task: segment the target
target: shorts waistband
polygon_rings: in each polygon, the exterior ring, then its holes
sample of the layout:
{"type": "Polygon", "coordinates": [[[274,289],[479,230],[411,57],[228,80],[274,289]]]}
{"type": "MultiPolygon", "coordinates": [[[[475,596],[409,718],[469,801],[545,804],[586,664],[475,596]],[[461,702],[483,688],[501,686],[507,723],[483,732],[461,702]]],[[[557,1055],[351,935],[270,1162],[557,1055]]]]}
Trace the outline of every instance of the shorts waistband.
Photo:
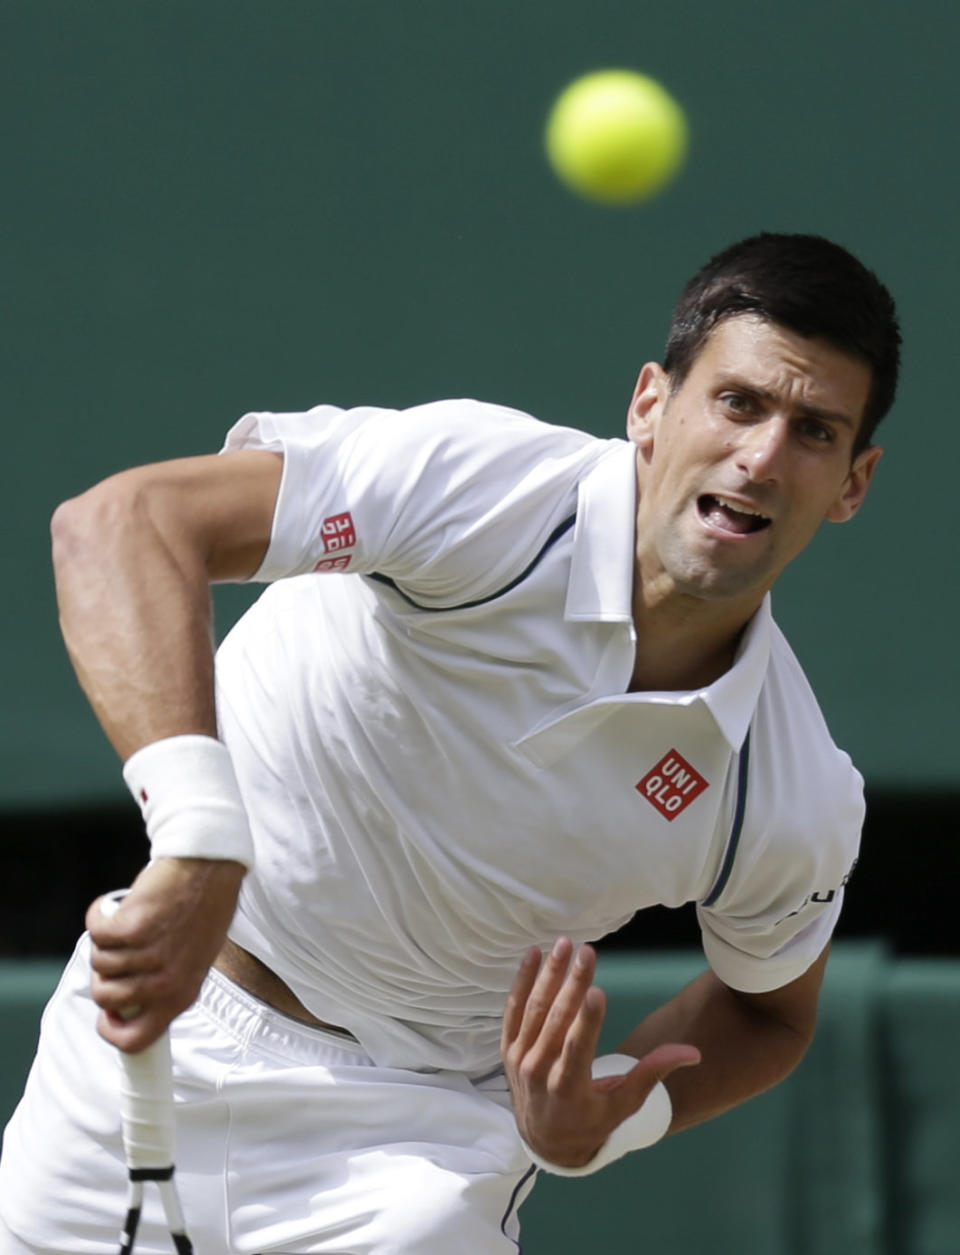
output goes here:
{"type": "Polygon", "coordinates": [[[374,1062],[356,1039],[347,1034],[305,1024],[293,1019],[252,995],[216,968],[211,968],[205,980],[195,1006],[216,1022],[218,1026],[243,1045],[267,1052],[288,1063],[299,1062],[308,1065],[374,1066],[374,1062]]]}

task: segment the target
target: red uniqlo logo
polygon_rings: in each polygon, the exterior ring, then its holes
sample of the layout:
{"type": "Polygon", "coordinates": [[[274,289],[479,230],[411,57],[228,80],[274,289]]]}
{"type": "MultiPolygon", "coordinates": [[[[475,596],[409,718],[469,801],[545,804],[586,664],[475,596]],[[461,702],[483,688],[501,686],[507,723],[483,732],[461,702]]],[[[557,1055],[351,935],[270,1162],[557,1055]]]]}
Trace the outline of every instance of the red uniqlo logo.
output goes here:
{"type": "Polygon", "coordinates": [[[323,521],[321,532],[325,552],[338,551],[352,547],[356,542],[356,535],[352,518],[348,511],[340,514],[329,517],[323,521]]]}
{"type": "Polygon", "coordinates": [[[320,560],[314,568],[314,572],[335,571],[340,571],[345,570],[350,566],[352,555],[348,554],[344,554],[334,557],[320,560]]]}
{"type": "Polygon", "coordinates": [[[708,787],[708,783],[675,749],[671,749],[634,787],[670,822],[675,818],[708,787]]]}

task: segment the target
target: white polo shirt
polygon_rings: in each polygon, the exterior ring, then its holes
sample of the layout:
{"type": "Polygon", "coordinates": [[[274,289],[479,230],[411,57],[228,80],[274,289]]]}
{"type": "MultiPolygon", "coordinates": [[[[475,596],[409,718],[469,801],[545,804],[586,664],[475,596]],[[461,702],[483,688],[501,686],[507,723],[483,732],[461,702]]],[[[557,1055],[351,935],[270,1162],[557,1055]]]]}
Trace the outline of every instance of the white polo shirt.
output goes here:
{"type": "Polygon", "coordinates": [[[256,579],[274,582],[229,635],[217,655],[219,716],[250,814],[258,864],[245,881],[231,937],[275,970],[317,1017],[349,1028],[382,1066],[454,1068],[477,1074],[497,1066],[503,1001],[524,950],[567,934],[577,942],[600,938],[649,905],[697,903],[706,958],[722,980],[742,991],[772,990],[801,975],[828,942],[855,857],[863,815],[862,780],[831,738],[807,681],[765,603],[746,629],[732,670],[700,692],[629,693],[635,638],[631,609],[636,498],[635,448],[476,401],[446,401],[401,411],[320,407],[303,414],[249,414],[231,430],[225,447],[281,450],[285,464],[270,546],[256,579]]]}

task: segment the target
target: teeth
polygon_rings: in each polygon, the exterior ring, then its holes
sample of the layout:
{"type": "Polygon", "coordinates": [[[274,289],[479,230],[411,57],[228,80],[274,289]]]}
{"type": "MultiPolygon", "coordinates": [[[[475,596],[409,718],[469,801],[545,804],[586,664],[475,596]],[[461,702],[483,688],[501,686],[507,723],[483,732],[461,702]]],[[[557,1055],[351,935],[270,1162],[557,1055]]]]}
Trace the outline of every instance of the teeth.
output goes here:
{"type": "Polygon", "coordinates": [[[752,509],[738,502],[733,501],[721,495],[714,494],[714,498],[722,505],[736,512],[764,519],[768,517],[760,512],[752,509]]]}

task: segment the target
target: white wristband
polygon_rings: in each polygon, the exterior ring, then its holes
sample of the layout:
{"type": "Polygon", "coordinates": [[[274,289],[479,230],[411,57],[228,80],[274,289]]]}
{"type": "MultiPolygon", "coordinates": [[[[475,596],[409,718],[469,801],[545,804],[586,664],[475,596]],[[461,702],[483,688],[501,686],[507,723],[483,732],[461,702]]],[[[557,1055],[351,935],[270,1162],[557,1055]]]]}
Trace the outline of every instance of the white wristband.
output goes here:
{"type": "Polygon", "coordinates": [[[234,860],[251,869],[254,859],[252,836],[227,747],[215,738],[202,735],[179,735],[156,741],[135,752],[123,766],[123,778],[142,809],[153,858],[170,857],[234,860]]]}
{"type": "MultiPolygon", "coordinates": [[[[672,1118],[672,1106],[668,1092],[662,1082],[657,1082],[640,1108],[615,1128],[591,1160],[581,1167],[564,1167],[544,1160],[524,1142],[525,1151],[534,1163],[549,1174],[569,1177],[591,1175],[631,1151],[649,1147],[661,1139],[668,1131],[672,1118]]],[[[611,1054],[595,1058],[592,1068],[593,1078],[624,1074],[637,1064],[637,1058],[620,1054],[611,1054]]]]}

